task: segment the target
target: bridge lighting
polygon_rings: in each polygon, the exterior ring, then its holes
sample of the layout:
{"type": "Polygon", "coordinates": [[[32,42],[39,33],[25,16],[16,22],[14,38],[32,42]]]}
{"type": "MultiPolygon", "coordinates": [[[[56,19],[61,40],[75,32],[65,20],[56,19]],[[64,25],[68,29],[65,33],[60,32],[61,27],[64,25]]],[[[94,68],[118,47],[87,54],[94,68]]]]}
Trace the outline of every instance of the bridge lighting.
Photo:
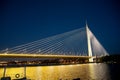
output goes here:
{"type": "Polygon", "coordinates": [[[38,55],[34,54],[33,57],[34,55],[34,57],[38,55]]]}
{"type": "MultiPolygon", "coordinates": [[[[86,22],[86,27],[81,28],[74,30],[70,31],[60,34],[50,37],[35,41],[25,44],[11,48],[9,48],[9,53],[13,54],[14,53],[23,55],[24,54],[25,56],[29,56],[33,55],[35,56],[39,55],[44,56],[53,56],[57,54],[58,57],[61,56],[69,57],[74,56],[79,56],[88,57],[93,56],[97,55],[95,56],[107,55],[107,53],[103,46],[102,46],[94,35],[90,30],[88,27],[87,23],[86,22]],[[25,55],[26,54],[28,55],[25,55]],[[30,54],[32,55],[29,55],[30,54]]],[[[8,48],[5,50],[0,51],[0,53],[4,53],[7,54],[8,52],[8,48]]]]}

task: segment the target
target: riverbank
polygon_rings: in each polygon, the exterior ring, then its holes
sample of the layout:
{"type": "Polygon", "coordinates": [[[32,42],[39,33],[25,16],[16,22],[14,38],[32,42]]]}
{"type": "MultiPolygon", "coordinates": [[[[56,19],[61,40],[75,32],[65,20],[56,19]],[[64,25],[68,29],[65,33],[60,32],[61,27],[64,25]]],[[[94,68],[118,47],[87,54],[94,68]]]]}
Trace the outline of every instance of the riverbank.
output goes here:
{"type": "MultiPolygon", "coordinates": [[[[93,62],[89,63],[84,63],[72,64],[36,64],[32,65],[34,64],[30,65],[12,65],[4,66],[0,66],[0,68],[4,68],[17,67],[28,67],[41,66],[54,66],[67,65],[73,65],[86,64],[91,64],[93,62]]],[[[105,62],[103,63],[108,64],[120,64],[120,63],[113,63],[107,62],[109,63],[105,62]]],[[[97,63],[95,64],[99,64],[101,63],[97,63]]]]}

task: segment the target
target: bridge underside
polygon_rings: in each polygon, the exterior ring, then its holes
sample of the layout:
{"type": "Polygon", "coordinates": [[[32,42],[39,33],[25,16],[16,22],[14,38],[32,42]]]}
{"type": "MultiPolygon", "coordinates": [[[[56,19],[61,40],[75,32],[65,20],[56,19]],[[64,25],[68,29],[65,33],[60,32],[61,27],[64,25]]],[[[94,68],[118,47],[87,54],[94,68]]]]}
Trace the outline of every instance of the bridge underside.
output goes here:
{"type": "Polygon", "coordinates": [[[91,58],[93,57],[85,56],[81,56],[67,55],[48,55],[34,54],[0,54],[0,66],[19,66],[30,65],[34,65],[32,66],[37,65],[47,65],[62,64],[75,64],[84,63],[88,63],[90,58],[91,58]]]}

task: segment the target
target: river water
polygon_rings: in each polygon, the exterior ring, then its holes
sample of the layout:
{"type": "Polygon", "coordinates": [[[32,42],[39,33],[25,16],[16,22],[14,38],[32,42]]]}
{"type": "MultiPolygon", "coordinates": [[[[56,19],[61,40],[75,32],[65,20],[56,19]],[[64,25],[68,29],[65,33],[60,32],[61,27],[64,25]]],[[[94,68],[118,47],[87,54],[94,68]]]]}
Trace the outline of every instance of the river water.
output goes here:
{"type": "MultiPolygon", "coordinates": [[[[113,64],[109,65],[104,63],[92,63],[88,64],[81,64],[71,65],[67,65],[51,66],[39,66],[29,67],[23,68],[25,67],[14,67],[6,68],[6,72],[5,76],[9,76],[13,79],[17,79],[18,76],[20,78],[24,77],[24,74],[25,76],[24,70],[26,70],[26,76],[28,79],[35,80],[72,80],[76,78],[80,78],[80,80],[120,80],[120,79],[118,79],[120,75],[118,74],[120,66],[119,64],[113,64]],[[17,73],[17,77],[16,76],[17,73]]],[[[4,68],[0,68],[0,79],[4,74],[4,68]]]]}

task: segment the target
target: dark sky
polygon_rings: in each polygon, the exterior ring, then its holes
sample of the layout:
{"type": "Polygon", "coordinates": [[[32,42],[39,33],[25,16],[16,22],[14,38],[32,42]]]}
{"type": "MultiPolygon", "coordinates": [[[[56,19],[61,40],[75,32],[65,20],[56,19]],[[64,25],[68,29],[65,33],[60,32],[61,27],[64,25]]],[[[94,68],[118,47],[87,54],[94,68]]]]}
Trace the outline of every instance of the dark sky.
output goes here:
{"type": "Polygon", "coordinates": [[[89,27],[94,34],[104,47],[110,54],[115,54],[120,53],[120,6],[120,2],[116,0],[47,0],[0,0],[0,50],[7,48],[9,48],[26,43],[44,38],[50,36],[68,31],[79,28],[84,27],[85,25],[86,20],[87,20],[89,27]]]}

